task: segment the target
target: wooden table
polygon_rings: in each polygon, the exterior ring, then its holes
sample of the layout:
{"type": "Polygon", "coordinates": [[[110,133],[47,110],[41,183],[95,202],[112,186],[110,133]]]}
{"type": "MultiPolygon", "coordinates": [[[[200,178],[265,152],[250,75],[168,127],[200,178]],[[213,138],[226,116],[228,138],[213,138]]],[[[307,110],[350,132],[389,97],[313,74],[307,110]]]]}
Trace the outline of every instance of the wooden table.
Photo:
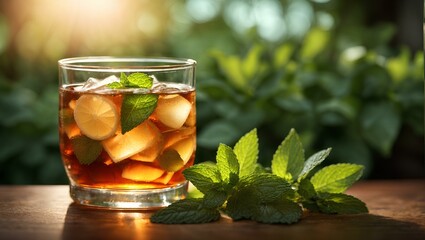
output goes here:
{"type": "Polygon", "coordinates": [[[220,240],[227,239],[332,239],[404,239],[425,239],[425,179],[423,180],[367,181],[358,183],[347,192],[365,201],[370,210],[370,214],[350,215],[338,215],[306,214],[299,223],[291,225],[275,225],[259,224],[252,221],[240,221],[234,222],[226,217],[217,222],[206,224],[182,225],[172,225],[150,224],[148,212],[99,210],[86,208],[72,203],[70,199],[67,186],[0,186],[0,239],[121,239],[216,239],[220,240]]]}

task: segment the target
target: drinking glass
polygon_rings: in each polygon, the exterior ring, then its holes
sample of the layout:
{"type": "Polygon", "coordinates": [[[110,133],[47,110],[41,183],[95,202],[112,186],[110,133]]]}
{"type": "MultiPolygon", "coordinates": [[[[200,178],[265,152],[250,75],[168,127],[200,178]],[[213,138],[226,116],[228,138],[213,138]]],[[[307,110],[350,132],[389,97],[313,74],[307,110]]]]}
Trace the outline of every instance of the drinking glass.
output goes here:
{"type": "Polygon", "coordinates": [[[70,182],[70,197],[77,203],[90,206],[117,209],[149,209],[162,208],[186,196],[188,184],[181,171],[194,164],[196,145],[195,70],[196,61],[189,59],[167,58],[129,58],[107,57],[80,57],[59,60],[59,135],[60,150],[64,166],[70,182]]]}

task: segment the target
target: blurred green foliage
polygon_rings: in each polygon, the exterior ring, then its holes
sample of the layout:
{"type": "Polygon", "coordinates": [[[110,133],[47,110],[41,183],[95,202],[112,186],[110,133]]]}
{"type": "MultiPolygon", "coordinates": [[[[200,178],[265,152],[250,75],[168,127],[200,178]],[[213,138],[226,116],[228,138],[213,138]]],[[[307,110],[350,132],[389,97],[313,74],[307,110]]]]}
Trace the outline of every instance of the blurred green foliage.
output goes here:
{"type": "MultiPolygon", "coordinates": [[[[329,162],[351,162],[366,165],[365,177],[378,176],[382,165],[394,157],[409,158],[410,146],[420,148],[412,168],[423,167],[424,109],[423,54],[393,43],[396,26],[391,22],[366,23],[374,13],[372,4],[365,0],[356,2],[348,1],[266,0],[240,0],[118,1],[126,18],[112,18],[110,24],[92,24],[79,18],[70,29],[46,11],[57,10],[48,0],[30,1],[0,1],[0,184],[54,184],[67,182],[58,149],[57,118],[58,99],[57,86],[57,60],[64,57],[94,55],[170,56],[195,58],[198,62],[197,81],[197,101],[198,145],[196,162],[213,160],[219,142],[232,145],[240,136],[257,127],[260,140],[260,162],[268,167],[274,150],[291,128],[296,128],[308,154],[329,147],[333,148],[329,162]]],[[[61,20],[74,16],[71,9],[60,16],[61,20]]],[[[90,20],[105,19],[98,16],[102,10],[98,8],[90,20]]],[[[109,14],[121,11],[116,5],[109,14]]]]}
{"type": "Polygon", "coordinates": [[[63,167],[58,152],[57,111],[56,107],[58,103],[57,90],[56,86],[48,86],[40,93],[19,84],[9,84],[2,81],[0,88],[0,139],[1,143],[0,154],[0,179],[2,183],[27,184],[31,183],[46,184],[58,182],[65,182],[66,178],[64,174],[63,167]]]}
{"type": "Polygon", "coordinates": [[[316,28],[308,33],[301,45],[285,43],[270,50],[261,45],[255,45],[244,56],[226,55],[220,52],[213,52],[212,56],[217,62],[217,75],[198,83],[198,88],[202,94],[198,97],[199,123],[202,127],[198,137],[198,144],[203,147],[212,149],[220,142],[231,144],[244,133],[256,127],[268,142],[263,143],[261,151],[265,152],[260,159],[264,165],[271,164],[265,160],[271,159],[273,146],[277,145],[280,137],[288,132],[292,126],[297,129],[309,153],[331,146],[334,150],[331,157],[335,162],[344,161],[366,165],[368,172],[372,170],[374,157],[388,158],[391,154],[395,143],[404,125],[413,131],[417,136],[423,136],[423,111],[424,103],[422,74],[423,66],[423,58],[421,53],[417,53],[413,58],[407,49],[403,49],[398,56],[386,58],[373,51],[358,47],[350,48],[336,55],[330,55],[331,47],[327,42],[334,37],[331,32],[316,28]]]}

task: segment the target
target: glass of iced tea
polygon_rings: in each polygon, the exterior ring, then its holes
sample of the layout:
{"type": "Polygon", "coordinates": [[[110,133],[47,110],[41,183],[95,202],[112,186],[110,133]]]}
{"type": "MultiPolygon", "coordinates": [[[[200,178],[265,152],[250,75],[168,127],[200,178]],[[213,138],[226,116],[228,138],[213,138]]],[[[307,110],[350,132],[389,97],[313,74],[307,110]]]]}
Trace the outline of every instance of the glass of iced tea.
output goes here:
{"type": "Polygon", "coordinates": [[[186,196],[188,184],[181,172],[194,163],[196,144],[195,72],[196,61],[189,59],[167,58],[125,58],[103,57],[79,57],[59,60],[59,124],[60,150],[65,169],[70,181],[70,194],[74,202],[89,206],[122,209],[152,209],[164,207],[186,196]]]}

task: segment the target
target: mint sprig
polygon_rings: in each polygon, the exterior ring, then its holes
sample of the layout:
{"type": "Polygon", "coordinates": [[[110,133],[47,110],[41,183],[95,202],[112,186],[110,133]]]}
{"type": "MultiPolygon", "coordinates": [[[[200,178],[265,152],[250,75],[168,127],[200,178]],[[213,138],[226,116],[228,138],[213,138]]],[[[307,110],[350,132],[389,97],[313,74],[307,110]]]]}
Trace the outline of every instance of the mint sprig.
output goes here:
{"type": "Polygon", "coordinates": [[[278,223],[291,224],[299,221],[304,211],[310,210],[330,214],[356,214],[369,212],[366,206],[360,199],[342,193],[361,177],[363,166],[354,164],[336,164],[325,167],[310,176],[314,169],[320,165],[330,153],[330,148],[317,152],[304,161],[304,150],[298,134],[293,128],[280,145],[273,156],[271,164],[271,172],[257,163],[258,155],[258,138],[256,128],[241,137],[233,149],[225,144],[220,144],[217,153],[216,159],[217,163],[207,162],[196,164],[182,172],[186,178],[203,194],[203,198],[180,200],[157,212],[151,218],[151,222],[168,224],[181,223],[203,223],[218,220],[217,213],[221,212],[226,214],[234,220],[248,219],[263,223],[278,223]]]}
{"type": "MultiPolygon", "coordinates": [[[[125,94],[122,101],[121,110],[121,131],[123,135],[137,126],[147,119],[152,113],[155,109],[157,104],[158,99],[158,95],[154,94],[125,94]]],[[[119,82],[115,82],[108,84],[108,87],[112,89],[120,89],[133,88],[150,89],[153,84],[153,78],[148,75],[144,73],[133,73],[128,76],[123,73],[121,73],[119,82]]]]}

